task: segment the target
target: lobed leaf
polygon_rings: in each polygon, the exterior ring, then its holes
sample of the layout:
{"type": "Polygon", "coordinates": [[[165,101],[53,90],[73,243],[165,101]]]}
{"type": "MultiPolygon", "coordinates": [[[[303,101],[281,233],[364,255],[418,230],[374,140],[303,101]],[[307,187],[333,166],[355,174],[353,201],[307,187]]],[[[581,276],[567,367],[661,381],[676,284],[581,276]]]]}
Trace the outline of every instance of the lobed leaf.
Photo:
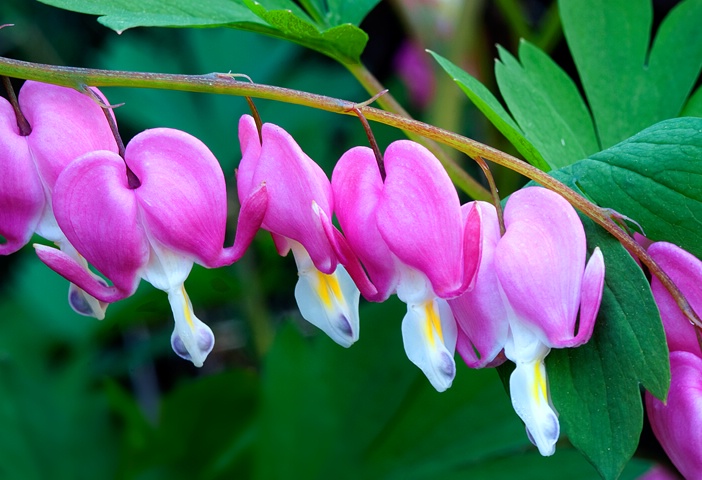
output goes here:
{"type": "Polygon", "coordinates": [[[702,68],[702,38],[699,34],[699,20],[702,16],[702,0],[686,0],[677,5],[664,20],[658,30],[655,40],[651,43],[652,5],[651,0],[560,0],[559,5],[565,35],[581,79],[595,122],[602,147],[607,148],[662,120],[678,116],[702,68]]]}
{"type": "Polygon", "coordinates": [[[497,99],[485,86],[472,76],[445,58],[433,52],[428,52],[435,58],[439,64],[453,79],[475,105],[523,156],[528,162],[544,171],[549,171],[550,167],[542,155],[526,137],[524,133],[497,99]]]}
{"type": "Polygon", "coordinates": [[[523,40],[519,48],[519,62],[503,48],[499,47],[501,61],[496,62],[495,69],[497,83],[511,113],[530,142],[542,155],[552,169],[564,167],[600,150],[590,114],[572,79],[547,55],[537,47],[523,40]]]}

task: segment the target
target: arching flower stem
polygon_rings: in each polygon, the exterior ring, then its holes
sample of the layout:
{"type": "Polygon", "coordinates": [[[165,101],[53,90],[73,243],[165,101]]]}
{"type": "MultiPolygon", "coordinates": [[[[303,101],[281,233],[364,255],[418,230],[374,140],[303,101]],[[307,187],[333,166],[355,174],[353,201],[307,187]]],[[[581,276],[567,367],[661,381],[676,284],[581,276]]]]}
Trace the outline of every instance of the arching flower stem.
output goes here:
{"type": "MultiPolygon", "coordinates": [[[[105,70],[55,66],[28,62],[0,57],[0,74],[17,78],[30,79],[80,89],[81,85],[87,84],[98,87],[112,86],[162,89],[253,97],[300,105],[340,114],[355,115],[354,108],[356,103],[330,97],[274,86],[235,81],[229,76],[217,73],[202,75],[184,75],[105,70]]],[[[548,174],[511,155],[461,135],[397,114],[366,106],[358,108],[368,120],[382,123],[449,146],[475,159],[479,157],[510,169],[561,195],[575,207],[609,232],[646,265],[673,296],[684,315],[698,328],[702,328],[702,321],[695,313],[684,296],[670,279],[641,247],[613,220],[607,210],[596,205],[548,174]]],[[[455,163],[444,158],[442,162],[453,182],[465,191],[466,177],[475,182],[472,178],[455,163]]]]}

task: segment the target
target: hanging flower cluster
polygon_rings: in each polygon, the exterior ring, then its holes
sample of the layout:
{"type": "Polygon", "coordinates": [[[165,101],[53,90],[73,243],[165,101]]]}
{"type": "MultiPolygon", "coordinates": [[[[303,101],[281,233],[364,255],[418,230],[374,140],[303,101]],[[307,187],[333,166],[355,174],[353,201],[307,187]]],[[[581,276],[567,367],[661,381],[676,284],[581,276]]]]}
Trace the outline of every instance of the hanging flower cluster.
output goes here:
{"type": "Polygon", "coordinates": [[[516,365],[510,380],[512,402],[530,437],[543,455],[553,454],[559,434],[558,416],[550,398],[544,359],[552,348],[577,347],[590,339],[603,290],[604,262],[598,248],[587,261],[584,229],[574,209],[558,195],[540,187],[528,187],[512,195],[505,208],[503,236],[495,207],[482,201],[463,204],[441,164],[428,150],[413,141],[396,141],[387,147],[382,170],[372,149],[357,146],[342,155],[330,179],[281,127],[270,124],[258,125],[248,114],[238,122],[242,159],[236,174],[241,208],[234,245],[225,249],[226,209],[225,177],[217,160],[202,142],[179,130],[160,128],[138,133],[121,152],[101,106],[91,98],[69,89],[27,82],[20,93],[19,106],[31,126],[31,133],[18,127],[16,112],[8,102],[0,101],[0,163],[5,173],[0,180],[0,233],[6,239],[0,250],[5,255],[20,249],[35,231],[60,247],[35,246],[39,259],[73,283],[69,300],[79,312],[102,318],[106,305],[134,294],[141,278],[167,293],[176,323],[171,340],[175,353],[200,367],[215,344],[212,330],[197,318],[183,285],[194,263],[213,268],[228,265],[240,259],[260,228],[269,231],[281,256],[292,251],[300,275],[294,293],[302,316],[344,348],[359,339],[359,298],[381,303],[394,293],[408,306],[401,328],[406,354],[439,392],[450,387],[456,373],[455,350],[473,368],[496,366],[509,358],[516,365]],[[331,223],[335,214],[341,230],[331,223]],[[104,278],[91,273],[91,264],[104,278]]]}

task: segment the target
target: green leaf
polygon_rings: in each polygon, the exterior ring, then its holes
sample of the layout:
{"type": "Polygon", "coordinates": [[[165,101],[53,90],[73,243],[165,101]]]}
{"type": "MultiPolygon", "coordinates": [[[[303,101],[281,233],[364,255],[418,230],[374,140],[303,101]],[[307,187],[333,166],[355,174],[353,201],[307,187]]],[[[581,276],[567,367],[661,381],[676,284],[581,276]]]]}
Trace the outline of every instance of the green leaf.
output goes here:
{"type": "Polygon", "coordinates": [[[354,25],[360,25],[361,22],[374,7],[378,4],[380,0],[356,0],[352,1],[344,0],[327,0],[328,10],[326,17],[328,21],[331,25],[339,25],[343,23],[350,23],[354,25]]]}
{"type": "Polygon", "coordinates": [[[605,289],[593,336],[586,345],[573,349],[553,350],[547,358],[547,366],[553,402],[560,415],[562,429],[569,439],[592,463],[605,479],[616,479],[637,448],[643,423],[643,410],[639,382],[658,398],[665,398],[670,378],[667,347],[661,321],[646,278],[641,270],[628,253],[617,241],[589,219],[584,218],[589,250],[598,245],[604,254],[606,269],[605,289]]]}
{"type": "Polygon", "coordinates": [[[607,148],[656,123],[679,115],[702,67],[702,37],[699,33],[699,21],[702,16],[702,0],[686,0],[674,8],[662,23],[649,52],[652,17],[651,0],[560,0],[559,4],[565,35],[579,73],[596,125],[602,147],[607,148]]]}
{"type": "Polygon", "coordinates": [[[702,259],[702,160],[702,118],[687,117],[668,120],[657,124],[621,143],[562,170],[571,183],[575,183],[587,196],[601,206],[613,209],[639,223],[648,237],[654,241],[665,240],[676,244],[702,259]]]}
{"type": "Polygon", "coordinates": [[[253,0],[244,0],[251,10],[276,31],[275,35],[295,42],[306,47],[327,55],[343,63],[352,64],[360,62],[360,56],[368,40],[367,34],[357,27],[349,23],[335,26],[323,30],[299,9],[280,9],[276,7],[280,0],[269,2],[273,8],[268,9],[262,4],[253,0]]]}
{"type": "Polygon", "coordinates": [[[681,114],[681,116],[689,116],[702,117],[702,87],[699,87],[690,97],[681,114]]]}
{"type": "Polygon", "coordinates": [[[495,68],[496,78],[502,95],[512,115],[518,123],[526,138],[542,155],[552,169],[560,168],[573,163],[599,150],[592,120],[583,100],[574,83],[566,73],[551,60],[549,56],[528,42],[522,41],[519,48],[519,62],[504,49],[499,48],[501,61],[496,62],[495,68]]]}
{"type": "Polygon", "coordinates": [[[430,52],[439,64],[453,79],[475,105],[523,156],[528,162],[544,171],[551,170],[549,165],[538,150],[526,137],[524,133],[497,99],[483,84],[466,72],[445,58],[433,52],[430,52]]]}
{"type": "Polygon", "coordinates": [[[228,26],[255,30],[265,27],[265,23],[247,8],[241,0],[209,0],[205,2],[190,0],[39,0],[49,5],[72,11],[100,16],[97,21],[119,33],[130,28],[148,26],[173,27],[203,27],[228,26]]]}
{"type": "MultiPolygon", "coordinates": [[[[369,38],[363,30],[349,23],[328,27],[316,24],[303,10],[290,0],[265,0],[264,4],[251,0],[215,0],[204,2],[193,0],[41,0],[45,3],[69,10],[89,14],[100,15],[99,22],[120,33],[129,28],[144,26],[183,27],[215,27],[222,26],[266,34],[291,41],[329,56],[343,63],[352,64],[360,62],[360,56],[369,38]]],[[[355,21],[364,9],[349,9],[345,14],[355,21]]]]}

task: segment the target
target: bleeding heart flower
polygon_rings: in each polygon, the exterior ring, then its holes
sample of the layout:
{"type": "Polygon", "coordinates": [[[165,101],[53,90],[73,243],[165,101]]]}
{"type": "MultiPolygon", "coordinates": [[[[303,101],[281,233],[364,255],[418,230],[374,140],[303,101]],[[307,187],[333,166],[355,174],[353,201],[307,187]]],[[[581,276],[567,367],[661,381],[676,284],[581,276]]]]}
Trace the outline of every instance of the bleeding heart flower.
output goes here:
{"type": "Polygon", "coordinates": [[[299,279],[294,293],[302,315],[308,321],[322,330],[341,346],[348,347],[358,339],[359,331],[358,303],[360,295],[354,281],[368,290],[374,289],[368,282],[357,259],[338,230],[332,224],[333,200],[329,180],[320,167],[304,153],[291,136],[280,127],[269,123],[263,124],[260,137],[253,117],[244,114],[239,121],[239,137],[243,156],[237,172],[237,185],[240,202],[244,202],[262,185],[266,186],[267,207],[262,222],[256,223],[244,218],[254,229],[260,226],[271,233],[279,253],[284,256],[292,249],[298,269],[299,279]]]}
{"type": "Polygon", "coordinates": [[[527,433],[542,455],[553,455],[560,431],[557,415],[550,399],[546,372],[543,361],[552,348],[574,347],[587,342],[591,337],[604,286],[604,262],[600,250],[596,248],[586,266],[586,239],[582,224],[574,209],[560,195],[540,187],[527,187],[511,195],[504,211],[505,234],[501,238],[495,208],[482,202],[475,207],[481,211],[485,223],[481,262],[475,288],[449,302],[459,325],[459,351],[468,365],[475,367],[489,366],[501,363],[500,351],[517,366],[510,377],[510,390],[513,406],[526,425],[527,433]]]}
{"type": "MultiPolygon", "coordinates": [[[[19,106],[30,127],[30,131],[20,131],[16,114],[9,102],[0,96],[0,168],[4,172],[0,178],[0,233],[6,240],[0,244],[0,254],[5,255],[15,252],[27,244],[32,234],[36,233],[55,243],[88,271],[86,262],[68,241],[57,225],[52,208],[52,193],[59,174],[77,157],[94,150],[108,150],[117,153],[117,144],[102,109],[92,98],[73,89],[30,81],[26,81],[21,89],[18,100],[19,106]]],[[[69,289],[69,304],[80,314],[103,318],[106,306],[72,284],[69,289]]],[[[102,98],[97,90],[93,88],[93,93],[102,98]]]]}
{"type": "Polygon", "coordinates": [[[445,299],[459,295],[468,288],[475,274],[480,256],[480,211],[468,210],[463,217],[457,194],[447,174],[437,159],[421,145],[410,141],[396,141],[387,148],[384,159],[387,176],[382,180],[372,149],[364,147],[354,148],[345,153],[336,165],[332,178],[337,217],[348,242],[361,260],[377,292],[361,290],[370,301],[382,301],[395,292],[409,309],[401,325],[406,354],[424,373],[438,392],[450,387],[455,374],[454,351],[456,343],[456,324],[445,299]]]}
{"type": "MultiPolygon", "coordinates": [[[[53,269],[102,301],[113,302],[133,294],[141,277],[167,293],[176,320],[171,345],[177,354],[200,367],[214,345],[212,331],[194,315],[190,301],[183,286],[194,262],[207,267],[216,267],[229,264],[241,257],[256,231],[246,229],[246,225],[238,230],[234,247],[223,249],[226,221],[226,194],[224,176],[215,157],[202,142],[186,133],[177,130],[161,128],[141,132],[127,145],[124,159],[110,151],[97,151],[84,155],[71,164],[59,177],[54,190],[54,209],[58,223],[72,244],[92,265],[112,282],[114,286],[108,286],[88,275],[72,258],[52,248],[41,246],[35,247],[40,258],[53,269]],[[125,162],[135,177],[130,178],[125,162]]],[[[265,203],[265,187],[259,187],[242,207],[242,214],[260,222],[265,203]]]]}

